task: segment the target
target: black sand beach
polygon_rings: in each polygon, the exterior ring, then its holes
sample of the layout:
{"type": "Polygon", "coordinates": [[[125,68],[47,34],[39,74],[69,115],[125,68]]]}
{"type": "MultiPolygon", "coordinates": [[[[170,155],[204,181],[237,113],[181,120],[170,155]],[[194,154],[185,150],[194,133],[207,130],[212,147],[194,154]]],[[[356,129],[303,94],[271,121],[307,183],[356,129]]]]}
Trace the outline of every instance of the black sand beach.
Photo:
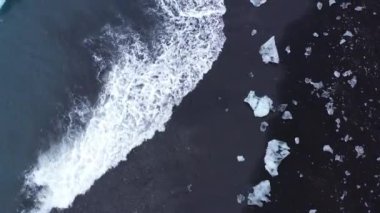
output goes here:
{"type": "MultiPolygon", "coordinates": [[[[369,140],[371,134],[378,138],[378,126],[372,125],[367,132],[361,132],[352,124],[361,121],[368,112],[354,106],[362,104],[360,96],[369,97],[346,88],[344,83],[334,85],[331,76],[334,69],[353,69],[359,64],[350,64],[362,55],[368,56],[367,66],[372,66],[370,72],[375,72],[379,57],[379,44],[374,38],[378,37],[378,22],[371,19],[373,12],[379,12],[379,4],[372,2],[356,2],[348,9],[342,9],[338,3],[330,7],[324,1],[324,7],[320,12],[312,2],[295,0],[286,2],[271,1],[256,9],[248,2],[226,1],[225,30],[227,41],[222,53],[214,67],[194,91],[188,95],[176,110],[164,133],[157,134],[154,139],[135,149],[128,157],[128,161],[124,162],[101,178],[85,196],[78,197],[71,208],[63,212],[235,212],[307,212],[315,208],[319,212],[374,212],[378,211],[375,175],[380,167],[375,163],[379,148],[378,142],[369,140]],[[341,88],[334,92],[335,97],[351,101],[337,110],[345,110],[349,118],[337,134],[334,118],[326,113],[325,102],[311,93],[313,87],[304,83],[305,77],[341,88]],[[250,89],[262,95],[266,94],[274,99],[275,104],[287,103],[295,119],[285,122],[279,113],[274,113],[263,119],[254,118],[250,109],[243,101],[250,89]],[[291,155],[281,164],[279,177],[271,178],[264,169],[263,159],[267,141],[274,138],[285,140],[291,147],[291,155]],[[237,204],[236,194],[247,194],[252,186],[265,179],[270,179],[272,184],[271,202],[260,208],[237,204]],[[281,61],[280,65],[264,65],[258,52],[259,47],[272,35],[276,35],[281,61]],[[337,47],[344,31],[355,26],[359,28],[358,35],[363,40],[350,51],[337,47]],[[337,152],[345,156],[344,164],[334,160],[334,156],[322,151],[322,147],[329,143],[337,152]],[[366,148],[365,158],[356,158],[354,146],[360,144],[366,148]],[[270,123],[266,134],[259,131],[260,122],[265,120],[270,123]],[[348,143],[339,141],[347,133],[356,139],[348,143]],[[306,46],[313,46],[312,55],[306,59],[304,53],[306,46]],[[365,4],[370,10],[360,13],[353,8],[365,4]],[[244,163],[237,163],[236,156],[241,154],[247,159],[244,163]],[[359,50],[358,45],[371,45],[374,50],[366,49],[359,50]],[[291,45],[292,53],[287,55],[284,50],[287,45],[291,45]],[[301,141],[299,145],[294,144],[294,137],[299,137],[301,141]],[[259,33],[251,38],[250,33],[255,28],[259,33]],[[291,105],[292,100],[297,100],[298,106],[291,105]],[[313,37],[313,32],[318,32],[320,37],[313,37]],[[330,36],[323,36],[322,32],[328,32],[330,36]],[[338,16],[342,16],[342,21],[336,20],[338,16]],[[349,62],[341,62],[344,57],[349,62]],[[362,113],[361,117],[353,116],[362,113]],[[364,32],[372,32],[369,36],[364,32]],[[255,75],[251,79],[250,72],[255,75]]],[[[379,79],[370,77],[358,69],[355,74],[360,78],[359,87],[368,91],[378,85],[379,79]]],[[[377,116],[370,123],[377,124],[377,116]]],[[[378,93],[371,95],[376,99],[378,93]]]]}

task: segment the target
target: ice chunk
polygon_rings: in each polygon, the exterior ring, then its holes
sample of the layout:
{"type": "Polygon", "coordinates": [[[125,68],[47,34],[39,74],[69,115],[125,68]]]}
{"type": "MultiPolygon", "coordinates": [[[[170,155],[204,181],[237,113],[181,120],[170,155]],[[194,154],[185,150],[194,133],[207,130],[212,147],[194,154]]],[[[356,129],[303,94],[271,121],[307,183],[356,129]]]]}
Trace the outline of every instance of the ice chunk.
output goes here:
{"type": "Polygon", "coordinates": [[[300,141],[299,137],[295,137],[294,141],[295,139],[295,144],[299,144],[300,142],[300,141]]]}
{"type": "Polygon", "coordinates": [[[260,130],[261,132],[265,132],[267,128],[269,125],[266,121],[262,121],[264,122],[261,122],[260,126],[260,130]]]}
{"type": "Polygon", "coordinates": [[[265,169],[268,171],[271,176],[277,176],[278,174],[278,168],[282,160],[287,157],[290,153],[290,149],[287,144],[288,143],[278,140],[275,139],[268,142],[268,145],[266,150],[266,154],[264,158],[265,165],[265,169]]]}
{"type": "Polygon", "coordinates": [[[335,161],[343,162],[343,158],[345,158],[341,155],[335,155],[335,161]]]}
{"type": "Polygon", "coordinates": [[[285,120],[289,120],[293,119],[292,115],[289,111],[285,111],[282,115],[282,119],[285,120]]]}
{"type": "Polygon", "coordinates": [[[312,79],[308,78],[305,78],[305,83],[310,84],[316,89],[318,90],[319,89],[323,88],[323,86],[324,86],[322,81],[318,82],[313,82],[312,79]]]}
{"type": "Polygon", "coordinates": [[[364,152],[364,148],[361,146],[355,146],[355,150],[357,153],[357,154],[356,158],[363,157],[365,157],[364,152]]]}
{"type": "Polygon", "coordinates": [[[237,161],[240,162],[244,162],[245,160],[244,156],[242,155],[238,155],[237,157],[237,161]]]}
{"type": "Polygon", "coordinates": [[[305,53],[303,54],[307,57],[310,56],[312,52],[312,48],[310,47],[306,47],[305,49],[305,53]]]}
{"type": "Polygon", "coordinates": [[[345,71],[342,75],[344,76],[342,77],[347,77],[351,75],[352,75],[352,71],[350,70],[345,71]]]}
{"type": "Polygon", "coordinates": [[[263,117],[269,114],[270,110],[272,107],[273,101],[267,96],[260,97],[256,96],[254,91],[250,91],[248,95],[245,99],[244,101],[249,104],[252,109],[254,112],[254,116],[257,117],[263,117]]]}
{"type": "Polygon", "coordinates": [[[322,9],[323,5],[321,2],[317,2],[317,9],[320,10],[322,9]]]}
{"type": "Polygon", "coordinates": [[[270,202],[270,200],[269,200],[271,188],[269,180],[265,180],[253,187],[253,192],[248,194],[247,200],[247,204],[250,205],[255,205],[261,207],[263,206],[263,202],[270,202]]]}
{"type": "Polygon", "coordinates": [[[281,104],[277,107],[277,111],[282,112],[284,112],[288,106],[288,104],[281,104]]]}
{"type": "Polygon", "coordinates": [[[319,34],[316,32],[314,32],[313,35],[315,37],[319,37],[319,34]]]}
{"type": "Polygon", "coordinates": [[[328,152],[332,154],[333,154],[333,150],[330,145],[325,145],[324,144],[323,149],[324,152],[328,152]]]}
{"type": "Polygon", "coordinates": [[[267,64],[267,63],[271,62],[272,63],[279,63],[279,57],[275,41],[275,37],[273,36],[261,46],[259,53],[261,54],[263,62],[267,64]]]}
{"type": "Polygon", "coordinates": [[[353,37],[353,35],[351,31],[347,31],[342,35],[348,37],[353,37]]]}
{"type": "Polygon", "coordinates": [[[347,41],[345,39],[341,39],[339,43],[341,45],[345,43],[347,41]]]}
{"type": "Polygon", "coordinates": [[[331,6],[337,2],[334,0],[329,0],[329,6],[331,6]]]}
{"type": "Polygon", "coordinates": [[[366,8],[363,6],[358,6],[353,9],[356,11],[361,11],[366,8]]]}
{"type": "Polygon", "coordinates": [[[328,115],[333,115],[334,113],[334,107],[333,103],[334,105],[333,101],[328,102],[325,106],[325,107],[327,111],[328,115]]]}
{"type": "Polygon", "coordinates": [[[353,76],[351,80],[348,80],[348,82],[353,89],[357,83],[357,79],[356,76],[353,76]]]}
{"type": "Polygon", "coordinates": [[[317,210],[315,209],[311,209],[310,208],[309,213],[317,213],[317,210]]]}
{"type": "Polygon", "coordinates": [[[285,48],[285,51],[288,53],[286,54],[290,54],[291,53],[291,49],[289,45],[285,48]]]}
{"type": "Polygon", "coordinates": [[[254,28],[251,32],[251,36],[255,36],[256,35],[258,31],[255,29],[254,28]]]}
{"type": "Polygon", "coordinates": [[[340,77],[340,73],[338,71],[334,71],[334,75],[337,79],[338,78],[340,77]]]}
{"type": "Polygon", "coordinates": [[[250,0],[250,2],[254,5],[252,6],[258,7],[267,2],[265,1],[267,0],[250,0]]]}
{"type": "Polygon", "coordinates": [[[244,202],[245,200],[245,196],[241,194],[237,195],[237,202],[240,204],[244,202]]]}

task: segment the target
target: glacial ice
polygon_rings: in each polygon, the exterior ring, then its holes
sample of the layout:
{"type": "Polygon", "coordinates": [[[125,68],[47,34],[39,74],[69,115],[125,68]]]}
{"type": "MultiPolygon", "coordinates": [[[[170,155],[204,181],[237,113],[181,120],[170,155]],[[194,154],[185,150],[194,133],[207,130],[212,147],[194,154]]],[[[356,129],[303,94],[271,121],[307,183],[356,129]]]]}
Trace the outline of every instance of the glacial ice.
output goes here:
{"type": "Polygon", "coordinates": [[[275,36],[273,36],[261,46],[259,53],[261,54],[263,62],[267,64],[267,63],[271,62],[272,63],[279,63],[279,57],[275,41],[275,36]]]}
{"type": "Polygon", "coordinates": [[[237,161],[240,162],[244,162],[245,160],[244,156],[242,155],[238,155],[237,157],[237,161]]]}
{"type": "Polygon", "coordinates": [[[290,149],[286,142],[285,142],[275,139],[268,142],[268,145],[266,150],[266,154],[264,158],[265,166],[265,168],[268,172],[273,177],[278,175],[278,168],[282,160],[286,158],[290,153],[290,149]]]}
{"type": "Polygon", "coordinates": [[[259,97],[255,95],[255,91],[250,91],[248,95],[245,99],[244,102],[248,103],[254,112],[254,116],[257,117],[263,117],[269,114],[270,110],[272,107],[273,101],[267,96],[259,97]]]}
{"type": "Polygon", "coordinates": [[[252,6],[258,7],[267,2],[265,1],[267,0],[250,0],[250,2],[254,5],[252,6]]]}
{"type": "Polygon", "coordinates": [[[288,111],[285,111],[282,115],[282,119],[285,120],[292,120],[293,118],[292,114],[288,111]]]}
{"type": "Polygon", "coordinates": [[[334,152],[331,146],[329,145],[324,145],[323,148],[324,153],[325,152],[329,152],[329,153],[333,154],[334,152]]]}
{"type": "Polygon", "coordinates": [[[260,126],[260,130],[261,132],[265,132],[268,126],[269,126],[268,122],[264,121],[262,122],[261,122],[260,126]]]}
{"type": "Polygon", "coordinates": [[[255,205],[261,207],[263,206],[263,202],[270,202],[270,200],[269,200],[271,188],[269,180],[263,180],[265,181],[261,181],[260,183],[253,187],[253,192],[248,194],[247,200],[247,204],[250,205],[255,205]]]}

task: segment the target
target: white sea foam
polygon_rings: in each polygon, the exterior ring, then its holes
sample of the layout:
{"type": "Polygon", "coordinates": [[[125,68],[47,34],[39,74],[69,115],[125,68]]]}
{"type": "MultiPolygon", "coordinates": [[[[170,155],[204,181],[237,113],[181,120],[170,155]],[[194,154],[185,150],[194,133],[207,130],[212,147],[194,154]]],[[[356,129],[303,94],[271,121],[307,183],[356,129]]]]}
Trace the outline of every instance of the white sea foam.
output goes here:
{"type": "Polygon", "coordinates": [[[77,195],[84,194],[98,178],[127,158],[127,154],[135,147],[140,145],[144,141],[153,137],[156,131],[164,131],[166,122],[170,119],[173,107],[179,104],[184,96],[194,89],[205,73],[210,70],[213,63],[217,58],[225,41],[223,30],[224,25],[222,17],[225,12],[223,0],[157,0],[157,13],[161,16],[162,26],[154,44],[154,51],[140,40],[137,33],[124,34],[111,27],[105,32],[105,37],[113,38],[122,53],[120,59],[114,64],[106,77],[104,86],[96,106],[82,114],[89,115],[85,127],[81,129],[70,127],[57,147],[40,156],[38,162],[26,176],[25,186],[30,192],[35,188],[36,206],[30,212],[48,213],[52,208],[68,208],[72,203],[77,195]]]}

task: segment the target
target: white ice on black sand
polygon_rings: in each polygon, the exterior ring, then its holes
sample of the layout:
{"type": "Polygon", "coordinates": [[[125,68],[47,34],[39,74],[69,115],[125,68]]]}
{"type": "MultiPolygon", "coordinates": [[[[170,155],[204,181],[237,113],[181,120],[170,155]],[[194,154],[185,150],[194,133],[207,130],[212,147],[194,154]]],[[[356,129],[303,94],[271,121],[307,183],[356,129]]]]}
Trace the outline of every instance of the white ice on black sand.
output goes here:
{"type": "Polygon", "coordinates": [[[271,188],[269,180],[263,180],[265,181],[261,181],[260,183],[253,187],[253,192],[248,194],[247,199],[247,204],[250,205],[255,205],[261,207],[262,207],[264,202],[270,202],[270,200],[269,200],[271,188]]]}
{"type": "Polygon", "coordinates": [[[245,99],[244,101],[249,104],[252,109],[254,112],[254,116],[257,117],[263,117],[269,114],[270,110],[271,108],[272,110],[273,101],[267,96],[260,97],[256,96],[255,91],[250,91],[248,95],[245,99]]]}
{"type": "Polygon", "coordinates": [[[263,62],[267,64],[269,62],[278,64],[279,62],[279,57],[275,41],[275,37],[273,35],[271,38],[262,45],[259,52],[262,57],[263,62]]]}
{"type": "Polygon", "coordinates": [[[271,176],[277,176],[278,174],[278,168],[283,159],[285,159],[290,153],[290,149],[286,142],[274,139],[268,142],[268,145],[266,150],[266,154],[264,158],[265,168],[271,176]]]}

